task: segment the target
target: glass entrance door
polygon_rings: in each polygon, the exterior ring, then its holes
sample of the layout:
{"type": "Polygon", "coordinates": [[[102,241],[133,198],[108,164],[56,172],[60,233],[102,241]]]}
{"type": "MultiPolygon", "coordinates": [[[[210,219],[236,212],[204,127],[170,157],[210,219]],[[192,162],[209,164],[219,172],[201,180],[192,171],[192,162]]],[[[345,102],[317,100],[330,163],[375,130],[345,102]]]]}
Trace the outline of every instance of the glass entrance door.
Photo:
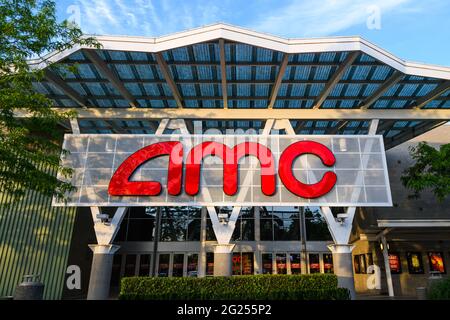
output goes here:
{"type": "Polygon", "coordinates": [[[170,254],[159,254],[158,272],[158,276],[161,277],[168,277],[169,275],[169,268],[170,254]]]}
{"type": "Polygon", "coordinates": [[[141,254],[140,257],[139,270],[138,274],[140,275],[138,276],[149,276],[150,272],[150,268],[151,256],[150,254],[141,254]]]}
{"type": "Polygon", "coordinates": [[[300,254],[296,253],[291,253],[289,254],[290,260],[290,266],[291,274],[301,274],[301,271],[300,254]]]}
{"type": "Polygon", "coordinates": [[[173,257],[172,272],[172,276],[175,277],[182,277],[183,275],[184,258],[184,254],[174,254],[173,257]]]}
{"type": "Polygon", "coordinates": [[[197,277],[198,273],[198,254],[194,253],[189,253],[191,254],[187,254],[187,276],[190,277],[197,277]]]}

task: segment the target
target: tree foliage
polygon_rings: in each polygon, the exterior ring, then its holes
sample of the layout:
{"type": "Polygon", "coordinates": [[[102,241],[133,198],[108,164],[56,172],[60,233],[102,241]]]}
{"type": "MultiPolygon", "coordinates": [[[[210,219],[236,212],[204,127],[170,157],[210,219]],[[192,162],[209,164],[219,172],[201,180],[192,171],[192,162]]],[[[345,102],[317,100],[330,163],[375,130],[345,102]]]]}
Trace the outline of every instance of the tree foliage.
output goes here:
{"type": "Polygon", "coordinates": [[[0,0],[0,193],[7,193],[16,198],[29,189],[37,191],[49,196],[54,195],[61,197],[73,188],[70,184],[57,179],[54,174],[58,169],[66,176],[71,174],[70,169],[60,167],[59,160],[61,149],[61,130],[58,130],[58,123],[74,116],[70,113],[58,113],[52,110],[52,101],[34,90],[33,83],[43,80],[43,72],[29,63],[31,58],[49,64],[46,55],[52,52],[65,50],[78,44],[99,47],[93,38],[83,37],[81,29],[66,21],[58,22],[56,18],[55,2],[48,0],[0,0]],[[30,116],[26,118],[17,118],[14,111],[21,110],[30,116]]]}
{"type": "Polygon", "coordinates": [[[404,171],[401,180],[403,185],[414,192],[413,197],[418,198],[421,192],[427,189],[431,190],[439,201],[443,201],[450,193],[450,144],[441,145],[439,149],[436,149],[425,142],[421,142],[416,146],[410,148],[410,154],[415,163],[414,165],[404,171]]]}

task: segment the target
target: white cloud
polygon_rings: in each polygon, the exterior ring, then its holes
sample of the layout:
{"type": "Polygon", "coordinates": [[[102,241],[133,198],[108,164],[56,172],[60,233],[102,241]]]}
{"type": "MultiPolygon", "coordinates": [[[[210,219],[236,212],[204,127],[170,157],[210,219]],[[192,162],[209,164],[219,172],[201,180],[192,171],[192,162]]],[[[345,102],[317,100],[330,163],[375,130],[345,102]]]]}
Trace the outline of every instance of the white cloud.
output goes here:
{"type": "Polygon", "coordinates": [[[237,2],[231,2],[224,0],[218,2],[203,0],[186,1],[172,0],[163,0],[159,1],[145,0],[77,0],[81,10],[81,27],[86,33],[103,34],[118,34],[135,35],[158,36],[188,29],[202,25],[214,23],[220,19],[225,20],[230,11],[229,8],[235,6],[237,2]]]}
{"type": "Polygon", "coordinates": [[[374,6],[380,9],[382,21],[385,14],[393,12],[401,13],[402,10],[421,10],[423,6],[413,6],[418,0],[316,0],[312,1],[300,0],[288,0],[284,1],[262,0],[256,4],[249,2],[240,2],[233,0],[192,0],[186,1],[170,0],[77,0],[81,8],[81,27],[86,33],[158,36],[163,35],[221,21],[244,26],[257,31],[266,32],[287,37],[299,37],[324,36],[337,33],[356,25],[365,25],[366,21],[370,14],[367,9],[374,6]]]}
{"type": "Polygon", "coordinates": [[[108,0],[79,0],[81,8],[81,17],[80,22],[82,30],[89,30],[90,33],[95,33],[100,34],[105,33],[106,28],[111,26],[115,27],[118,26],[119,22],[110,5],[108,0]]]}
{"type": "Polygon", "coordinates": [[[359,24],[364,24],[369,15],[366,9],[372,6],[377,6],[381,12],[381,17],[385,14],[409,2],[411,0],[380,0],[376,1],[364,0],[325,0],[307,1],[293,0],[289,4],[275,9],[270,12],[266,12],[257,17],[249,27],[255,30],[286,36],[304,37],[315,36],[324,36],[336,33],[359,24]]]}

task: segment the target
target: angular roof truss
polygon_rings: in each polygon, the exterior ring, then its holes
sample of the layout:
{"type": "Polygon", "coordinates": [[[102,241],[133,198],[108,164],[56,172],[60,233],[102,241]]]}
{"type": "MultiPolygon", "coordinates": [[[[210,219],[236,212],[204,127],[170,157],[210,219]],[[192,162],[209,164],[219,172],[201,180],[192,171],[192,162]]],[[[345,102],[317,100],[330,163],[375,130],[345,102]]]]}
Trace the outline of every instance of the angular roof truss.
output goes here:
{"type": "Polygon", "coordinates": [[[78,66],[78,72],[74,74],[46,69],[46,80],[35,84],[36,90],[53,99],[56,108],[83,108],[81,118],[94,125],[96,117],[105,126],[86,126],[87,130],[126,132],[137,130],[151,131],[155,124],[151,122],[162,114],[172,117],[172,109],[181,109],[175,116],[194,114],[199,118],[228,121],[233,116],[251,123],[264,121],[269,117],[276,118],[282,114],[293,121],[298,132],[316,134],[342,133],[351,134],[367,130],[367,121],[375,116],[383,120],[378,131],[384,135],[387,145],[392,146],[408,137],[412,137],[450,119],[450,68],[404,61],[360,37],[345,37],[306,39],[286,39],[223,24],[217,24],[157,38],[108,36],[96,36],[103,48],[99,50],[77,46],[69,50],[50,54],[41,61],[29,61],[35,68],[45,68],[52,62],[78,66]],[[130,109],[144,110],[151,109],[148,125],[126,126],[127,121],[138,115],[130,109]],[[224,109],[230,110],[227,114],[219,111],[224,109]],[[259,109],[256,114],[249,109],[259,109]]]}

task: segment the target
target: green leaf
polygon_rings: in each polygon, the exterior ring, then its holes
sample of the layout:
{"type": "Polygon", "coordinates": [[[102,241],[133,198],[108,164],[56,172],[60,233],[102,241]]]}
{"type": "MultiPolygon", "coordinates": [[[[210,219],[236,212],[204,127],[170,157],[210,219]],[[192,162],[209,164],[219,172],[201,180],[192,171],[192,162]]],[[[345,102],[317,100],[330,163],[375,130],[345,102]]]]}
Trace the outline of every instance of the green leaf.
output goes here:
{"type": "Polygon", "coordinates": [[[410,147],[410,155],[414,161],[414,165],[404,171],[401,180],[404,186],[413,192],[411,197],[416,198],[420,197],[420,193],[426,190],[431,190],[440,202],[444,201],[450,193],[450,144],[445,144],[436,149],[425,142],[421,142],[416,146],[410,147]]]}
{"type": "MultiPolygon", "coordinates": [[[[13,199],[20,197],[26,189],[38,191],[48,196],[64,197],[66,193],[75,190],[71,184],[56,177],[56,172],[60,170],[63,178],[71,175],[71,169],[60,167],[59,160],[63,135],[63,130],[59,123],[75,116],[75,113],[59,113],[52,110],[53,102],[44,95],[36,92],[32,84],[43,80],[43,71],[32,69],[28,63],[28,58],[43,58],[47,53],[68,49],[76,45],[84,45],[98,48],[99,44],[95,39],[83,36],[81,30],[65,21],[57,22],[54,1],[46,0],[0,0],[0,193],[4,192],[10,194],[13,199]],[[31,116],[26,119],[14,118],[14,111],[20,108],[31,116]]],[[[62,73],[66,67],[62,65],[51,65],[62,73]]]]}

